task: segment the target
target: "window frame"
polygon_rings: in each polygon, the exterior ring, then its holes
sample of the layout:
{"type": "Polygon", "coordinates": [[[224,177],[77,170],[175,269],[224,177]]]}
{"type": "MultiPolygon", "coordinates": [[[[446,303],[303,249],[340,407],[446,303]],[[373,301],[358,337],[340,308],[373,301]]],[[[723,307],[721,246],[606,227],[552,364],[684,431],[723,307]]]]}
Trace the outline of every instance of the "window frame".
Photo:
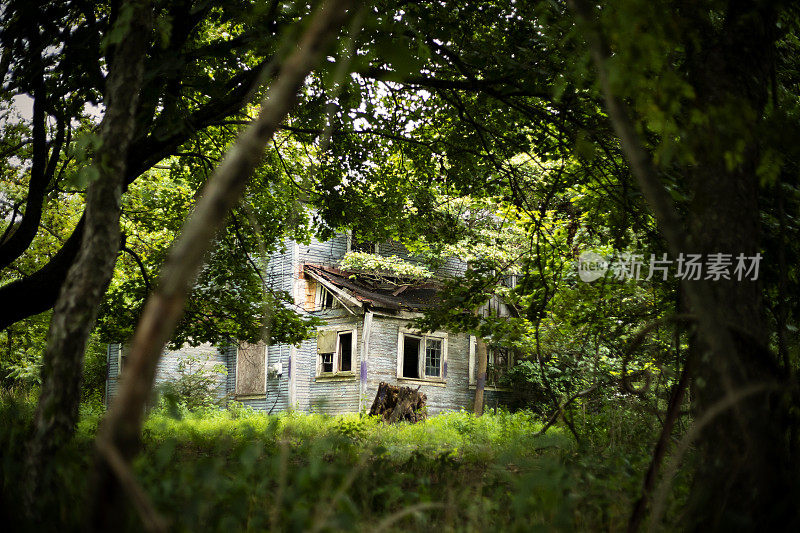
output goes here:
{"type": "Polygon", "coordinates": [[[254,345],[257,346],[259,350],[263,347],[264,369],[264,392],[240,392],[239,386],[240,370],[240,358],[239,354],[241,346],[240,343],[235,343],[235,368],[234,389],[233,394],[235,399],[248,399],[261,398],[266,394],[268,383],[268,346],[264,342],[262,347],[260,342],[254,345]]]}
{"type": "Polygon", "coordinates": [[[320,333],[328,331],[336,331],[336,339],[335,350],[333,353],[333,367],[331,372],[322,372],[322,360],[323,352],[320,352],[317,344],[316,357],[316,370],[315,377],[320,378],[343,376],[354,376],[357,363],[357,327],[353,326],[343,326],[322,327],[317,329],[317,337],[315,343],[317,343],[319,338],[320,333]],[[352,334],[351,347],[351,370],[340,371],[341,363],[341,334],[352,334]]]}
{"type": "MultiPolygon", "coordinates": [[[[348,232],[347,237],[347,253],[354,252],[354,248],[355,240],[352,234],[352,232],[348,232]]],[[[367,241],[363,244],[368,244],[372,247],[372,251],[364,253],[370,253],[374,255],[380,254],[380,243],[372,241],[367,241]]]]}
{"type": "Polygon", "coordinates": [[[117,376],[121,375],[123,370],[124,362],[127,358],[127,354],[123,354],[123,345],[119,343],[117,358],[117,376]]]}
{"type": "MultiPolygon", "coordinates": [[[[477,387],[477,371],[476,348],[477,339],[474,335],[470,335],[469,364],[468,370],[469,374],[469,387],[473,389],[477,387]]],[[[494,348],[491,344],[487,343],[487,380],[484,386],[484,390],[508,391],[512,389],[506,386],[500,386],[488,383],[488,367],[494,355],[494,348]]],[[[508,367],[507,371],[509,371],[516,365],[517,356],[513,349],[508,349],[509,353],[508,362],[508,367]]]]}
{"type": "Polygon", "coordinates": [[[498,386],[497,382],[513,368],[515,357],[514,350],[510,348],[490,345],[487,348],[487,385],[489,382],[489,370],[490,368],[497,373],[496,379],[493,381],[491,386],[497,388],[502,388],[502,386],[498,386]],[[500,350],[505,350],[507,361],[505,370],[501,371],[495,361],[497,358],[497,352],[500,350]]]}
{"type": "MultiPolygon", "coordinates": [[[[120,377],[125,367],[127,368],[129,352],[132,344],[132,340],[127,341],[129,342],[123,343],[118,343],[117,364],[117,380],[120,377]]],[[[162,350],[162,356],[164,352],[165,354],[166,349],[162,350]]]]}
{"type": "Polygon", "coordinates": [[[437,331],[430,333],[422,333],[416,330],[405,328],[400,328],[398,332],[397,367],[397,380],[439,383],[446,383],[447,377],[448,341],[448,336],[447,332],[441,331],[437,331]],[[418,354],[417,369],[419,377],[408,377],[403,375],[404,367],[404,356],[405,340],[406,336],[420,340],[418,354]],[[427,345],[429,340],[441,341],[441,354],[439,364],[439,375],[435,376],[426,374],[426,355],[427,345]]]}
{"type": "Polygon", "coordinates": [[[335,293],[326,287],[321,283],[317,281],[316,283],[314,305],[314,311],[322,311],[338,309],[342,309],[343,305],[335,293]],[[329,306],[325,304],[328,294],[332,300],[332,302],[329,306]]]}

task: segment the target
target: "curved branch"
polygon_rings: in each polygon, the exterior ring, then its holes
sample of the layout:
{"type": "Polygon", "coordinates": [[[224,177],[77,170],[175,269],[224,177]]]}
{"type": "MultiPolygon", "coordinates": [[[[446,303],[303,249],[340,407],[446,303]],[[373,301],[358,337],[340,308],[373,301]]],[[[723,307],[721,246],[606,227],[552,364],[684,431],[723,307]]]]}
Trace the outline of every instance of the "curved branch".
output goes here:
{"type": "Polygon", "coordinates": [[[119,249],[129,254],[135,261],[139,267],[141,273],[144,281],[147,293],[150,293],[152,288],[149,277],[143,262],[136,252],[129,247],[124,243],[119,249]]]}
{"type": "MultiPolygon", "coordinates": [[[[0,245],[0,270],[6,267],[23,254],[33,240],[37,232],[42,213],[42,208],[48,179],[47,172],[48,163],[47,157],[46,106],[47,93],[44,78],[44,68],[42,64],[40,34],[37,26],[33,26],[30,31],[29,37],[31,50],[36,56],[33,62],[35,72],[33,75],[34,79],[32,125],[33,158],[31,163],[30,180],[28,187],[29,191],[24,214],[19,225],[0,245]]],[[[60,131],[63,141],[63,130],[60,131]]]]}
{"type": "MultiPolygon", "coordinates": [[[[232,78],[229,83],[230,89],[225,96],[214,100],[198,109],[183,120],[183,126],[170,136],[164,136],[164,132],[159,129],[146,136],[141,136],[129,151],[127,176],[125,180],[125,188],[149,168],[170,155],[191,137],[196,131],[241,109],[262,72],[263,63],[232,78]]],[[[70,236],[54,257],[39,270],[21,279],[0,287],[0,301],[17,302],[16,305],[0,306],[0,331],[21,320],[53,308],[68,271],[77,254],[83,231],[83,216],[70,236]]]]}

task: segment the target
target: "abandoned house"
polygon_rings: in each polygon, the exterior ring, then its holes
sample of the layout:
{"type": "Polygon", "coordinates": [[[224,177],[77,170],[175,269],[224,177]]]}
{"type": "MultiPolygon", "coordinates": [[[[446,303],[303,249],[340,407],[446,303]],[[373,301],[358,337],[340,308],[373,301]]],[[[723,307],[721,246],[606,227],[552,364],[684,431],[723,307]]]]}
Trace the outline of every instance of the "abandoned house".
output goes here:
{"type": "MultiPolygon", "coordinates": [[[[386,278],[342,271],[337,266],[350,249],[415,261],[399,243],[353,244],[349,235],[341,234],[326,242],[313,241],[308,245],[287,241],[284,251],[273,254],[268,265],[268,273],[276,288],[287,291],[294,296],[296,306],[323,319],[326,324],[317,328],[316,336],[297,345],[242,344],[220,347],[205,345],[164,352],[159,365],[156,382],[174,379],[188,368],[204,365],[228,371],[215,373],[220,400],[234,400],[258,410],[278,412],[290,409],[334,414],[369,409],[380,382],[410,386],[426,394],[428,413],[433,414],[445,410],[472,409],[476,383],[476,338],[463,333],[455,334],[444,331],[422,333],[409,328],[410,320],[437,303],[437,278],[462,275],[467,265],[456,259],[449,259],[428,283],[403,284],[399,279],[387,282],[386,278]]],[[[510,391],[499,386],[498,381],[513,363],[506,350],[489,348],[488,353],[489,372],[485,390],[486,406],[501,404],[510,391]]],[[[108,346],[106,401],[115,397],[120,370],[124,371],[126,354],[121,343],[108,346]]]]}

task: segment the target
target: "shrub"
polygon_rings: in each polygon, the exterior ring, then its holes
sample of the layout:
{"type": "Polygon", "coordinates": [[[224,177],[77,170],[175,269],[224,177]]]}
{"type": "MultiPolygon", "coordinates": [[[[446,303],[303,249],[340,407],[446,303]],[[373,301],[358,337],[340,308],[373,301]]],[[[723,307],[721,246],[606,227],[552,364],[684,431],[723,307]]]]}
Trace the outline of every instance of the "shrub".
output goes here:
{"type": "Polygon", "coordinates": [[[178,375],[161,383],[158,390],[161,405],[174,415],[177,416],[182,408],[191,411],[197,411],[217,407],[223,404],[226,399],[217,395],[220,377],[228,374],[224,365],[220,364],[210,365],[208,360],[195,355],[186,355],[179,360],[177,369],[178,375]]]}

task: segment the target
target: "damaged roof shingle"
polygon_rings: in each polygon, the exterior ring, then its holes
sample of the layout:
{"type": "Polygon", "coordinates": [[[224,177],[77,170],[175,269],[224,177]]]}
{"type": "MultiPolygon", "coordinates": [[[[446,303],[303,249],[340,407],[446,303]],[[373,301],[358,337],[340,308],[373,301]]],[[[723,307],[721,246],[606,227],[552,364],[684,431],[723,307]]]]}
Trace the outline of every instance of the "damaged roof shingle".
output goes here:
{"type": "Polygon", "coordinates": [[[304,272],[312,276],[326,281],[359,301],[372,307],[395,311],[404,310],[423,310],[433,308],[441,302],[438,296],[439,285],[429,281],[425,282],[404,279],[388,274],[376,274],[364,272],[353,272],[343,271],[334,267],[319,265],[305,264],[304,272]]]}

